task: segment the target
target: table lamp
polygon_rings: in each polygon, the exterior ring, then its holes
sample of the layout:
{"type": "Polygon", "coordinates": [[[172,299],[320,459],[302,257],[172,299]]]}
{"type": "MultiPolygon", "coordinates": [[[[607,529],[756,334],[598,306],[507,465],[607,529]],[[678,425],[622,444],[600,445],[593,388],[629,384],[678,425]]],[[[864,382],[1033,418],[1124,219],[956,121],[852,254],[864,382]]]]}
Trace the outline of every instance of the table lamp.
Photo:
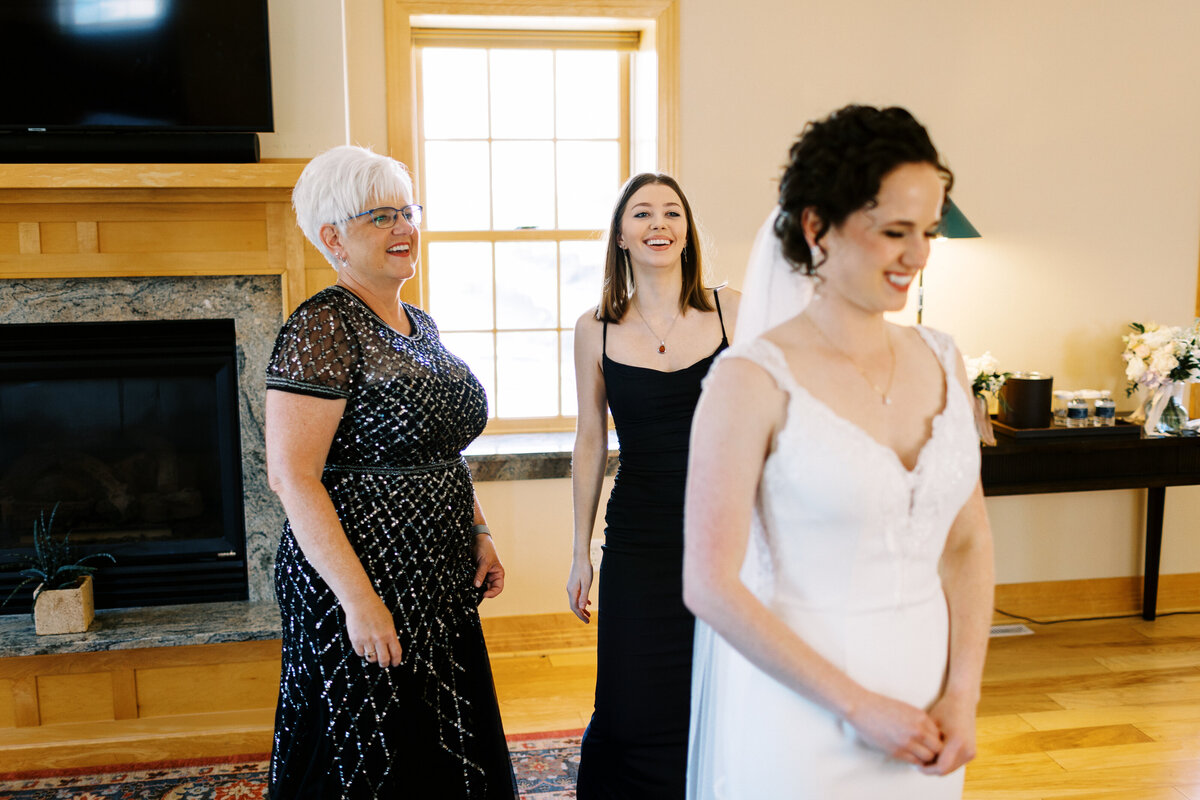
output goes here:
{"type": "MultiPolygon", "coordinates": [[[[946,198],[943,215],[936,230],[938,238],[979,238],[982,236],[957,206],[952,199],[946,198]]],[[[924,305],[923,286],[924,269],[919,273],[918,284],[916,322],[921,325],[924,305]]]]}

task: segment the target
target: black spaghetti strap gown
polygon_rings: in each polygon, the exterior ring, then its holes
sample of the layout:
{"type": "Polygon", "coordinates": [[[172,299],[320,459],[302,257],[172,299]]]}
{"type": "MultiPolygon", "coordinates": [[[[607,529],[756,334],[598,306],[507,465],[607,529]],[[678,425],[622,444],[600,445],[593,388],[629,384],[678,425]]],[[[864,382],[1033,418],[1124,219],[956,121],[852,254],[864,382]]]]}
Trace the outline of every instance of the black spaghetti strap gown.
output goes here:
{"type": "Polygon", "coordinates": [[[684,797],[689,716],[694,619],[682,599],[683,512],[690,429],[704,376],[728,342],[718,299],[716,305],[722,328],[722,342],[711,355],[680,371],[664,372],[617,363],[606,356],[606,322],[602,363],[609,405],[620,443],[620,462],[606,511],[606,536],[599,576],[598,658],[594,713],[583,739],[576,794],[580,800],[667,800],[684,797]]]}

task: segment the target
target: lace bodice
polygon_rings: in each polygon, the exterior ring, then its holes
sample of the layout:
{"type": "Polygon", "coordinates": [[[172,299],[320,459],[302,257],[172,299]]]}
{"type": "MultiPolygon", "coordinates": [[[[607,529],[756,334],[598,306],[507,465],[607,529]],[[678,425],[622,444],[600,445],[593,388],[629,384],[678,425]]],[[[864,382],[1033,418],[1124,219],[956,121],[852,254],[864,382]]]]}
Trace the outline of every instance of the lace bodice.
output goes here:
{"type": "Polygon", "coordinates": [[[917,330],[939,360],[946,375],[946,400],[912,471],[906,468],[896,453],[807,391],[795,380],[779,348],[762,337],[734,345],[722,358],[745,358],[765,369],[788,396],[786,421],[763,471],[742,580],[768,605],[856,613],[920,602],[941,591],[937,565],[951,524],[979,478],[980,456],[970,400],[955,377],[956,350],[949,336],[920,326],[917,330]]]}

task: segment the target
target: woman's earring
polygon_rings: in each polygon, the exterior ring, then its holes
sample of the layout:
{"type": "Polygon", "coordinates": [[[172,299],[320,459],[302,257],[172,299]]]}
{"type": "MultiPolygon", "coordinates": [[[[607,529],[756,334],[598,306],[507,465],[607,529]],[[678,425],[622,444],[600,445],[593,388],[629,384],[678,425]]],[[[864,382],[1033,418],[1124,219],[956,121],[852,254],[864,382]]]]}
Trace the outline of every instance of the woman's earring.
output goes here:
{"type": "Polygon", "coordinates": [[[681,260],[686,262],[687,258],[687,245],[685,244],[681,250],[681,260]]]}

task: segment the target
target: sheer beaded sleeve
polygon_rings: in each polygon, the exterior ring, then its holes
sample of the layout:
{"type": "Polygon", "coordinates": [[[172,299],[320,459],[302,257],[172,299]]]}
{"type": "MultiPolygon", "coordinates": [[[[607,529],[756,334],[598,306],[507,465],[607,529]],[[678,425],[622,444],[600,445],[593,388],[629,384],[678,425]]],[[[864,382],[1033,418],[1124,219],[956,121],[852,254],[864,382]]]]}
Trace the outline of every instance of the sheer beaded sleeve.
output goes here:
{"type": "Polygon", "coordinates": [[[303,303],[289,318],[278,335],[267,370],[266,388],[332,399],[349,398],[354,380],[355,368],[359,358],[359,346],[334,298],[318,295],[303,303]]]}

